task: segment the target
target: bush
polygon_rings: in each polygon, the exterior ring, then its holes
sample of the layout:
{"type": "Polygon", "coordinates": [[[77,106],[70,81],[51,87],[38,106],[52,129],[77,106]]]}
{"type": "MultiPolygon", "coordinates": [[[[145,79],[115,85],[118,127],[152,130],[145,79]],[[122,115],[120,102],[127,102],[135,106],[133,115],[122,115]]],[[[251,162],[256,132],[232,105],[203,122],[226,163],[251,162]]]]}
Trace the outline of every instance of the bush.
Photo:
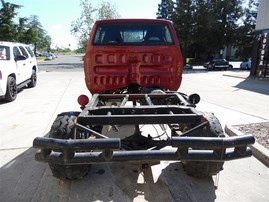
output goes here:
{"type": "Polygon", "coordinates": [[[195,62],[195,58],[186,58],[186,64],[194,63],[195,62]]]}

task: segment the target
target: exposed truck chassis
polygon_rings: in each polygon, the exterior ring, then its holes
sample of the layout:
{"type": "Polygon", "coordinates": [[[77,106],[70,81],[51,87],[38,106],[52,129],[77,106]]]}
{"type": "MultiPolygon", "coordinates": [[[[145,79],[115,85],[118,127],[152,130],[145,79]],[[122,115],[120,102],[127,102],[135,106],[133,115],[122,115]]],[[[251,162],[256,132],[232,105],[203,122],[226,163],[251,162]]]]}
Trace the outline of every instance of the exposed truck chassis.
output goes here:
{"type": "MultiPolygon", "coordinates": [[[[127,161],[139,161],[149,165],[153,162],[164,160],[180,160],[187,163],[196,162],[214,164],[221,164],[212,172],[196,176],[200,177],[215,174],[221,170],[224,161],[247,157],[251,156],[251,150],[246,146],[254,143],[255,139],[252,135],[247,135],[235,137],[224,137],[223,133],[211,135],[208,131],[214,125],[220,123],[210,123],[207,116],[195,109],[195,104],[191,104],[191,99],[197,98],[197,95],[188,96],[177,92],[166,92],[161,94],[150,93],[148,94],[94,94],[88,105],[83,107],[83,111],[79,113],[74,121],[74,130],[72,130],[73,137],[64,137],[60,139],[56,136],[35,138],[33,146],[41,149],[36,155],[36,160],[50,163],[50,165],[71,166],[75,165],[127,161]],[[149,134],[146,136],[142,135],[138,125],[160,124],[161,128],[169,126],[170,134],[165,134],[166,138],[160,138],[160,134],[149,134]],[[117,131],[122,125],[134,125],[134,130],[124,138],[112,138],[101,133],[103,126],[108,126],[109,130],[117,131]]],[[[73,177],[59,177],[71,179],[83,177],[73,177]]]]}
{"type": "Polygon", "coordinates": [[[139,161],[145,168],[162,160],[177,160],[182,162],[186,172],[190,175],[198,177],[206,177],[214,175],[222,170],[224,161],[242,158],[251,156],[251,152],[247,146],[254,143],[255,139],[252,135],[245,135],[238,137],[225,137],[223,130],[218,120],[213,113],[199,112],[195,108],[200,99],[199,95],[195,94],[188,96],[182,93],[177,92],[181,84],[183,68],[183,59],[175,29],[170,21],[153,19],[110,19],[95,22],[90,35],[84,60],[85,83],[88,89],[93,95],[89,103],[89,98],[83,95],[79,96],[78,100],[83,112],[70,112],[59,114],[52,126],[48,137],[37,137],[34,141],[33,146],[41,149],[36,155],[36,160],[48,162],[54,176],[61,179],[75,179],[82,178],[88,171],[88,165],[96,163],[131,161],[139,161]]]}

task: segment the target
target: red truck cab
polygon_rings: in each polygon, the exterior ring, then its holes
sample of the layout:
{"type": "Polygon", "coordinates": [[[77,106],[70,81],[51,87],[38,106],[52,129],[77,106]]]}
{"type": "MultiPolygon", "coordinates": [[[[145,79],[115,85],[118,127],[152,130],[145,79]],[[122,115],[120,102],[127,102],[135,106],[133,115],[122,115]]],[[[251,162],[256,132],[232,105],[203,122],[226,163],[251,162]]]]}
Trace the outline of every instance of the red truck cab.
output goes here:
{"type": "Polygon", "coordinates": [[[84,58],[84,68],[86,85],[92,94],[97,93],[107,92],[127,87],[133,84],[144,87],[157,87],[166,90],[171,90],[175,91],[179,89],[182,78],[183,61],[178,39],[175,31],[171,22],[166,20],[148,19],[112,19],[110,20],[104,20],[96,21],[91,32],[87,47],[86,54],[84,58]]]}

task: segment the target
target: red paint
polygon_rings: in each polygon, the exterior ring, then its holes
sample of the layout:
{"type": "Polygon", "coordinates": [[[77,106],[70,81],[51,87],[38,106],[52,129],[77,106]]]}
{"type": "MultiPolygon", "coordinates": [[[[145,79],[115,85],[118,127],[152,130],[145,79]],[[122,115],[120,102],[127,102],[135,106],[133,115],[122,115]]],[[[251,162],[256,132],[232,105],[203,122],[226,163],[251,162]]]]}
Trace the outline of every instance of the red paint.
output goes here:
{"type": "Polygon", "coordinates": [[[86,54],[84,58],[84,68],[86,85],[91,93],[97,93],[122,88],[134,83],[144,87],[159,87],[168,90],[178,90],[182,79],[183,61],[182,55],[179,46],[179,42],[171,22],[164,20],[134,19],[116,19],[112,20],[106,20],[96,21],[95,25],[94,25],[88,42],[86,54]],[[144,24],[157,23],[165,24],[169,29],[172,37],[173,43],[161,45],[151,44],[143,45],[130,44],[95,45],[93,43],[95,33],[99,25],[106,24],[120,23],[132,25],[146,23],[144,24]]]}

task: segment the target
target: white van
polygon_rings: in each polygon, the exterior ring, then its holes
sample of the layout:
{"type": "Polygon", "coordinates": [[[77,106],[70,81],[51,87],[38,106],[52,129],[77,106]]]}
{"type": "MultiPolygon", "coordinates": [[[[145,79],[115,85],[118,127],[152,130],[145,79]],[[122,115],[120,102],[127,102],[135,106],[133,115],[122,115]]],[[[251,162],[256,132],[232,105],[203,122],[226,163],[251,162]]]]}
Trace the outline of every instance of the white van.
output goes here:
{"type": "Polygon", "coordinates": [[[0,98],[4,99],[7,101],[12,101],[16,99],[17,95],[18,89],[25,86],[30,87],[35,87],[37,80],[37,74],[38,68],[36,58],[33,52],[29,46],[25,44],[12,42],[8,42],[0,41],[0,98]]]}

